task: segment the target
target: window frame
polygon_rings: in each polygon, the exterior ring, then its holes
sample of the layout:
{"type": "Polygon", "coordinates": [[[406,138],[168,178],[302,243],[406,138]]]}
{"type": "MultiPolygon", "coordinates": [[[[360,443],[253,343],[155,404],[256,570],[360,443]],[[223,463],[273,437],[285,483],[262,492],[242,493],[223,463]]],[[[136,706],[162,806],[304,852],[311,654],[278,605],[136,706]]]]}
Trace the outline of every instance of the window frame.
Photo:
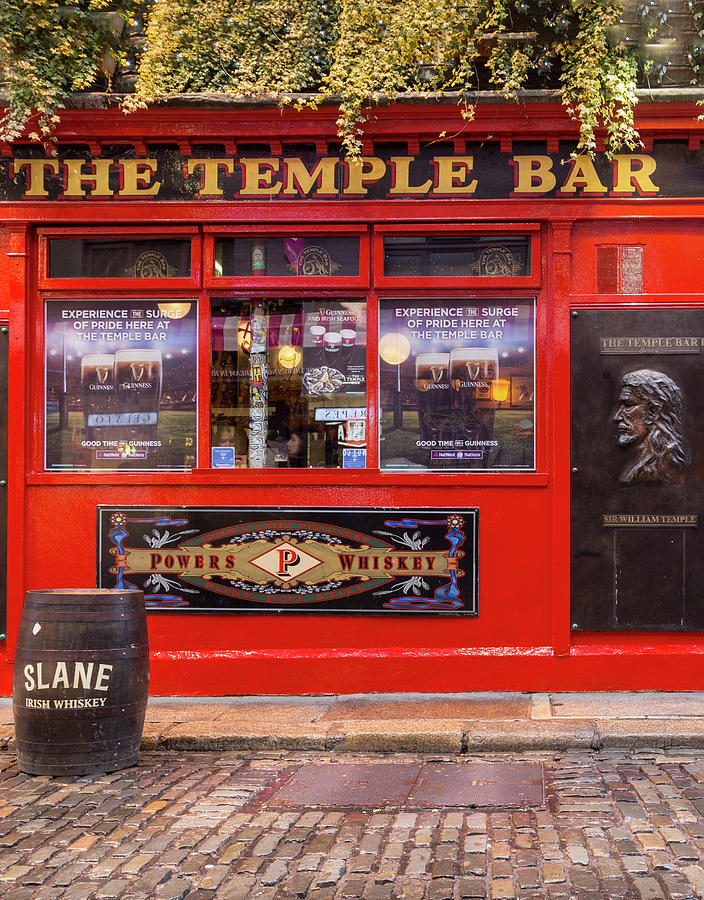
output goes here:
{"type": "MultiPolygon", "coordinates": [[[[548,321],[545,290],[522,285],[523,279],[465,278],[411,279],[405,289],[398,278],[373,279],[373,249],[383,272],[383,235],[446,231],[450,223],[376,224],[371,213],[362,224],[358,210],[353,223],[324,222],[305,223],[296,229],[298,234],[360,235],[360,279],[271,278],[256,276],[240,279],[209,276],[204,256],[212,263],[215,236],[237,234],[287,235],[291,228],[277,216],[277,224],[216,224],[147,226],[138,227],[133,223],[103,228],[92,223],[81,227],[40,226],[36,228],[34,253],[41,270],[36,282],[36,301],[43,310],[45,299],[125,297],[198,301],[198,451],[196,467],[189,471],[105,472],[101,477],[90,471],[48,472],[43,469],[44,446],[43,427],[36,430],[29,456],[27,484],[116,485],[260,485],[265,489],[297,483],[324,488],[353,486],[410,488],[414,486],[545,487],[548,483],[545,421],[536,421],[536,469],[529,472],[406,472],[379,468],[378,413],[378,302],[381,294],[385,299],[419,297],[449,299],[473,293],[479,297],[536,295],[536,369],[538,391],[543,391],[544,367],[539,355],[548,321]],[[290,470],[273,468],[251,469],[219,469],[211,467],[210,390],[211,346],[211,302],[230,299],[250,300],[274,295],[292,297],[315,294],[317,298],[361,300],[366,302],[367,327],[367,457],[365,469],[299,468],[290,470]],[[189,236],[192,241],[192,271],[189,279],[47,279],[46,273],[48,237],[66,237],[134,239],[151,236],[189,236]]],[[[540,281],[541,225],[482,222],[451,224],[455,231],[532,234],[532,279],[540,281]]],[[[38,353],[30,367],[33,373],[32,402],[44,403],[44,329],[36,328],[34,340],[38,353]]]]}
{"type": "Polygon", "coordinates": [[[148,291],[152,290],[185,291],[197,292],[201,284],[201,252],[202,238],[198,226],[147,226],[136,228],[120,226],[111,226],[104,228],[88,227],[84,228],[74,227],[41,228],[37,229],[38,241],[38,289],[50,291],[116,291],[121,293],[130,290],[148,291]],[[191,274],[187,276],[156,278],[143,278],[126,276],[122,278],[109,278],[74,276],[63,278],[51,277],[49,273],[49,242],[54,239],[103,239],[128,240],[176,238],[191,239],[191,274]]]}
{"type": "Polygon", "coordinates": [[[208,367],[208,432],[199,435],[199,441],[207,455],[208,471],[225,473],[236,471],[239,479],[244,472],[246,479],[256,479],[259,475],[289,473],[289,479],[295,479],[301,472],[316,473],[331,473],[327,477],[334,478],[334,473],[353,473],[353,479],[358,477],[355,473],[378,472],[378,439],[376,429],[376,413],[371,412],[372,407],[371,398],[376,397],[378,389],[376,365],[372,366],[372,361],[376,360],[377,338],[376,299],[371,300],[371,292],[351,289],[344,291],[324,291],[306,288],[309,283],[308,279],[296,289],[268,291],[263,289],[262,279],[259,283],[259,290],[243,290],[236,292],[208,292],[207,311],[209,326],[208,340],[209,344],[208,367]],[[365,404],[367,409],[366,426],[366,464],[364,468],[322,467],[279,468],[272,466],[257,468],[247,465],[233,468],[212,466],[212,379],[211,375],[213,346],[212,340],[213,328],[212,308],[214,304],[221,304],[228,301],[246,303],[269,299],[284,299],[304,301],[345,301],[363,303],[365,307],[366,335],[365,358],[366,375],[365,404]],[[374,316],[370,315],[372,302],[374,306],[374,316]]]}
{"type": "Polygon", "coordinates": [[[238,225],[207,225],[203,226],[204,242],[204,276],[203,285],[206,290],[246,290],[261,291],[264,286],[267,291],[283,289],[303,290],[368,289],[370,285],[371,246],[370,227],[366,224],[307,224],[294,226],[296,236],[306,236],[315,235],[335,237],[358,237],[360,242],[359,253],[359,272],[357,276],[328,276],[324,277],[252,275],[244,276],[214,275],[215,244],[216,238],[225,237],[286,237],[291,235],[293,229],[283,224],[246,224],[238,225]]]}

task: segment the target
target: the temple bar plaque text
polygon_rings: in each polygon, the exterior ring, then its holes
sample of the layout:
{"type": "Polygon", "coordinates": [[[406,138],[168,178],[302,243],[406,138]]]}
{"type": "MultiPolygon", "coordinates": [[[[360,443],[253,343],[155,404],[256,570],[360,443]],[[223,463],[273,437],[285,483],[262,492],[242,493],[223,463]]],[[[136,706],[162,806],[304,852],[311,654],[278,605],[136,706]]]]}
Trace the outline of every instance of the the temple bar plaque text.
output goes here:
{"type": "Polygon", "coordinates": [[[621,337],[600,337],[600,353],[604,355],[637,354],[698,354],[703,344],[703,338],[695,336],[688,337],[684,336],[644,336],[638,337],[625,336],[621,337]]]}

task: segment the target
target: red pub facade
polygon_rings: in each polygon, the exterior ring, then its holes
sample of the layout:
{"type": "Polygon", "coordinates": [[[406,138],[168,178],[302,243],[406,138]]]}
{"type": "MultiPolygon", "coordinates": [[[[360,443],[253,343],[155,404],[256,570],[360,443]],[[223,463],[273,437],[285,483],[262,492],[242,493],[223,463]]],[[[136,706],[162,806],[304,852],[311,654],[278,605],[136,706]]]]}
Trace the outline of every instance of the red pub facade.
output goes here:
{"type": "Polygon", "coordinates": [[[454,104],[382,106],[373,111],[360,163],[341,156],[333,107],[299,112],[265,105],[171,106],[124,115],[116,109],[69,110],[61,117],[54,156],[27,142],[0,147],[0,313],[7,363],[6,639],[0,686],[7,695],[24,592],[29,589],[137,586],[146,592],[153,694],[293,694],[380,691],[703,689],[704,569],[698,515],[704,477],[704,256],[699,234],[704,214],[704,129],[693,103],[641,102],[636,112],[644,147],[609,158],[572,155],[578,134],[560,104],[547,100],[522,106],[485,98],[468,124],[454,104]]]}

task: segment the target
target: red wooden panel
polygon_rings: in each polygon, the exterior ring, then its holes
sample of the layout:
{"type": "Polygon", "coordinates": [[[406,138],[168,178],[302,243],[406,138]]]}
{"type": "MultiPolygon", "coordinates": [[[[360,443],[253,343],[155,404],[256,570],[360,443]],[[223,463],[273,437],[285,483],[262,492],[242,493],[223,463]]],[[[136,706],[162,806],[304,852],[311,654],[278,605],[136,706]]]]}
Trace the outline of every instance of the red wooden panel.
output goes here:
{"type": "MultiPolygon", "coordinates": [[[[641,218],[610,220],[599,220],[575,224],[572,260],[572,289],[575,294],[619,293],[619,275],[614,270],[616,252],[621,256],[620,267],[631,265],[627,252],[625,262],[622,254],[630,248],[642,248],[642,292],[649,294],[666,294],[699,293],[704,282],[704,247],[700,239],[701,226],[698,221],[689,218],[654,220],[641,218]]],[[[633,281],[623,284],[624,275],[621,271],[621,292],[635,293],[633,281]]]]}

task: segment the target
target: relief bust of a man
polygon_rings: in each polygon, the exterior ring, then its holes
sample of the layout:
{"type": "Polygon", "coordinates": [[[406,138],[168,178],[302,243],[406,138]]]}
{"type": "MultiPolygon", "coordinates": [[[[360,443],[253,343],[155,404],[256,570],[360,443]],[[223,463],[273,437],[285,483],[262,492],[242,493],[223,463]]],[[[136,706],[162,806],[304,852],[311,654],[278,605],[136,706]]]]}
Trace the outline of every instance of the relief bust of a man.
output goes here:
{"type": "Polygon", "coordinates": [[[614,417],[617,428],[617,440],[621,449],[637,451],[637,458],[629,463],[621,474],[620,481],[625,484],[642,482],[651,483],[671,483],[678,480],[684,467],[689,464],[689,453],[685,443],[682,421],[682,399],[680,387],[668,376],[655,370],[641,369],[624,375],[621,382],[618,409],[614,417]]]}

